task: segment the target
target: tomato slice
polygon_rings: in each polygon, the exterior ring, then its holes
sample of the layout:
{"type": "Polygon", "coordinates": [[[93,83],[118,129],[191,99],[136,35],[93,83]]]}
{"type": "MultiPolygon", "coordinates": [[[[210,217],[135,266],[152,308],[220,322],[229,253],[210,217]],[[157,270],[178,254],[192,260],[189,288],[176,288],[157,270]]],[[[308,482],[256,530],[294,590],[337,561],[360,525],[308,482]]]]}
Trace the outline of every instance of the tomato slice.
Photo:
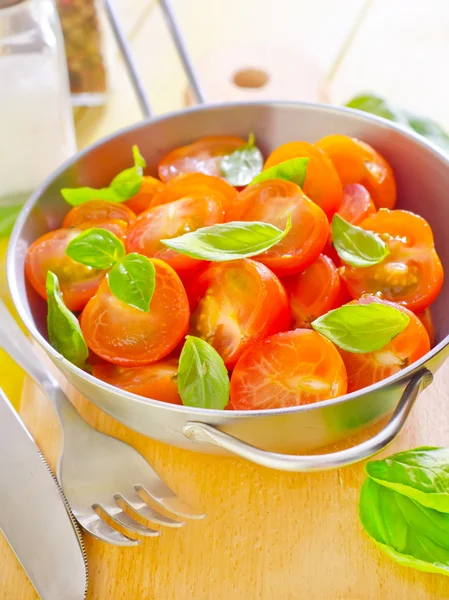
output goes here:
{"type": "Polygon", "coordinates": [[[81,223],[75,227],[82,232],[87,229],[94,228],[100,228],[105,229],[116,235],[119,239],[124,240],[128,229],[128,225],[125,221],[116,219],[115,220],[111,220],[105,221],[89,221],[81,223]]]}
{"type": "Polygon", "coordinates": [[[264,165],[264,169],[266,169],[290,159],[300,157],[308,157],[309,159],[307,166],[306,178],[302,189],[307,196],[322,208],[323,211],[330,217],[337,211],[341,203],[343,195],[342,186],[337,171],[328,157],[321,149],[314,145],[306,142],[290,142],[279,147],[272,152],[264,165]]]}
{"type": "Polygon", "coordinates": [[[322,149],[329,157],[333,163],[343,184],[360,183],[367,189],[377,208],[394,208],[396,201],[396,184],[392,169],[382,155],[369,145],[357,139],[342,135],[330,135],[318,141],[316,145],[322,149]]]}
{"type": "Polygon", "coordinates": [[[152,364],[138,367],[124,367],[112,364],[106,363],[95,365],[92,370],[94,376],[107,383],[132,393],[145,397],[173,404],[182,404],[178,391],[177,381],[178,361],[175,359],[166,359],[152,364]]]}
{"type": "Polygon", "coordinates": [[[337,269],[330,257],[321,254],[314,263],[303,272],[286,278],[282,281],[290,301],[292,315],[291,328],[311,328],[311,324],[315,319],[342,304],[343,297],[341,284],[337,269]]]}
{"type": "Polygon", "coordinates": [[[342,360],[335,346],[323,336],[316,332],[308,329],[297,329],[291,331],[274,335],[252,345],[240,358],[231,376],[231,403],[235,410],[260,410],[291,407],[313,403],[334,398],[345,394],[347,385],[346,371],[342,360]]]}
{"type": "Polygon", "coordinates": [[[88,301],[95,293],[104,277],[106,271],[94,269],[83,265],[73,260],[65,254],[67,246],[71,240],[81,233],[82,228],[64,228],[52,231],[38,238],[28,249],[25,265],[25,271],[29,282],[40,296],[46,300],[46,277],[49,270],[57,275],[65,304],[71,310],[75,312],[82,310],[88,301]]]}
{"type": "Polygon", "coordinates": [[[439,258],[435,250],[432,231],[429,225],[422,217],[406,211],[383,209],[361,222],[360,227],[380,234],[390,249],[390,254],[379,264],[366,268],[342,267],[340,274],[347,285],[352,298],[358,298],[363,294],[372,294],[379,293],[387,300],[399,303],[416,312],[424,310],[436,297],[441,289],[443,281],[443,269],[439,258]]]}
{"type": "Polygon", "coordinates": [[[179,176],[169,181],[164,190],[155,195],[151,203],[151,207],[172,202],[193,193],[196,195],[201,194],[218,198],[225,212],[232,204],[237,196],[237,190],[221,178],[201,173],[187,173],[189,174],[179,176]]]}
{"type": "Polygon", "coordinates": [[[187,288],[191,308],[190,333],[209,342],[221,356],[229,370],[233,367],[243,350],[258,340],[274,333],[288,329],[290,318],[290,309],[286,293],[278,278],[266,267],[260,263],[249,259],[240,260],[211,264],[191,281],[187,288]]]}
{"type": "Polygon", "coordinates": [[[144,312],[123,302],[114,296],[109,288],[107,278],[104,279],[97,292],[86,305],[80,320],[82,331],[88,346],[94,353],[113,364],[125,366],[138,366],[153,363],[167,356],[176,346],[186,334],[189,316],[188,300],[181,281],[172,268],[162,261],[152,258],[156,271],[156,283],[149,312],[144,312]]]}
{"type": "Polygon", "coordinates": [[[161,243],[161,239],[169,239],[177,237],[185,233],[194,231],[199,228],[223,222],[223,214],[221,203],[216,198],[205,196],[201,194],[193,194],[167,204],[163,204],[149,209],[140,215],[128,230],[126,245],[128,252],[136,252],[149,257],[154,257],[165,261],[177,271],[183,277],[195,271],[202,265],[203,261],[186,256],[168,248],[161,243]]]}
{"type": "Polygon", "coordinates": [[[431,347],[433,347],[435,340],[435,332],[433,320],[430,307],[428,307],[423,311],[415,315],[417,316],[424,326],[428,334],[431,347]]]}
{"type": "Polygon", "coordinates": [[[77,226],[81,224],[90,222],[97,223],[113,220],[120,220],[129,224],[135,220],[136,216],[132,210],[123,204],[119,203],[114,203],[101,200],[93,200],[72,208],[65,217],[62,224],[64,228],[77,226]]]}
{"type": "Polygon", "coordinates": [[[165,182],[179,175],[189,173],[197,172],[220,177],[221,173],[220,168],[222,157],[231,153],[245,144],[245,140],[239,137],[229,136],[206,136],[188,145],[180,147],[175,149],[165,156],[159,164],[158,168],[160,179],[165,182]]]}
{"type": "Polygon", "coordinates": [[[376,212],[376,208],[366,188],[360,184],[347,184],[343,189],[343,200],[337,213],[348,222],[354,225],[358,225],[367,217],[376,212]]]}
{"type": "Polygon", "coordinates": [[[406,328],[385,346],[380,350],[363,354],[349,352],[344,350],[340,350],[348,375],[348,393],[355,391],[375,383],[397,373],[423,356],[431,349],[428,335],[422,323],[414,313],[400,305],[371,296],[366,296],[352,302],[356,304],[369,304],[374,302],[392,306],[408,315],[410,320],[406,328]]]}
{"type": "Polygon", "coordinates": [[[165,189],[165,184],[158,179],[150,176],[145,176],[143,178],[139,192],[124,203],[136,214],[139,214],[150,207],[152,201],[154,196],[165,189]]]}
{"type": "Polygon", "coordinates": [[[257,256],[257,260],[263,263],[275,272],[278,276],[283,276],[301,272],[314,262],[326,244],[329,233],[329,224],[325,214],[318,205],[311,201],[297,185],[291,182],[280,180],[269,180],[248,187],[239,194],[234,205],[228,213],[228,219],[236,221],[260,221],[270,223],[284,230],[290,214],[293,227],[283,240],[264,253],[257,256]]]}

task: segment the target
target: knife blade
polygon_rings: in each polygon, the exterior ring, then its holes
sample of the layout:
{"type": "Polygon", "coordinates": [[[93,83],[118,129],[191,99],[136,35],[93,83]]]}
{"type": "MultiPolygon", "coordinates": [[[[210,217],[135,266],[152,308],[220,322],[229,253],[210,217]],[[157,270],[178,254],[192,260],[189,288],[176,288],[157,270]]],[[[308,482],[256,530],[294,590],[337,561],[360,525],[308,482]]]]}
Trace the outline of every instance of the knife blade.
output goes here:
{"type": "Polygon", "coordinates": [[[57,481],[28,431],[2,390],[0,388],[0,528],[42,600],[84,600],[87,589],[87,562],[83,542],[75,519],[71,513],[69,505],[57,481]]]}

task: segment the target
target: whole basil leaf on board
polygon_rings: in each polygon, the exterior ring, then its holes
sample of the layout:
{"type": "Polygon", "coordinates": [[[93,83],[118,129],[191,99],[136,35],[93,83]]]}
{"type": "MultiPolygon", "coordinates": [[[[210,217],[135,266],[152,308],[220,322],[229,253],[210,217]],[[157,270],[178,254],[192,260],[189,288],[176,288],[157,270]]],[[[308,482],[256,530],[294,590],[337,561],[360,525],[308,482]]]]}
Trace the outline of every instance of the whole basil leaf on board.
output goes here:
{"type": "Polygon", "coordinates": [[[115,203],[120,203],[127,200],[139,192],[143,178],[143,169],[146,165],[145,161],[138,150],[137,146],[133,146],[133,152],[134,166],[124,170],[114,177],[109,186],[106,188],[97,189],[88,187],[72,188],[65,188],[61,189],[61,194],[66,201],[74,207],[92,200],[103,200],[115,203]]]}
{"type": "Polygon", "coordinates": [[[373,266],[383,261],[390,252],[388,245],[376,234],[349,223],[339,215],[335,214],[332,220],[332,242],[340,258],[346,263],[356,268],[373,266]]]}
{"type": "Polygon", "coordinates": [[[251,181],[251,185],[273,179],[279,179],[293,182],[302,187],[305,180],[307,169],[308,157],[301,157],[299,158],[293,158],[278,164],[263,171],[251,181]]]}
{"type": "Polygon", "coordinates": [[[254,178],[258,174],[262,171],[263,165],[263,157],[261,152],[255,144],[255,138],[253,133],[250,133],[249,138],[247,143],[230,154],[223,157],[220,166],[221,174],[230,185],[241,187],[250,183],[254,178]]]}
{"type": "Polygon", "coordinates": [[[109,288],[114,295],[120,300],[144,312],[149,312],[151,300],[153,295],[156,283],[155,276],[155,268],[152,262],[146,257],[136,253],[132,253],[127,255],[110,270],[107,275],[109,288]]]}
{"type": "Polygon", "coordinates": [[[409,322],[408,315],[391,306],[374,302],[370,304],[349,304],[330,311],[312,322],[313,329],[326,337],[339,347],[353,353],[366,353],[380,350],[384,347],[395,337],[405,329],[409,322]]]}
{"type": "Polygon", "coordinates": [[[20,205],[4,206],[0,206],[0,237],[4,237],[9,236],[11,232],[17,218],[23,206],[21,203],[20,205]]]}
{"type": "Polygon", "coordinates": [[[52,271],[47,271],[46,287],[48,307],[47,321],[49,340],[52,347],[73,364],[81,368],[85,368],[89,353],[78,320],[72,312],[68,309],[64,303],[57,276],[52,271]]]}
{"type": "Polygon", "coordinates": [[[99,228],[91,228],[82,232],[70,241],[66,249],[66,254],[75,261],[90,267],[97,269],[109,269],[124,257],[126,253],[125,247],[122,241],[110,231],[99,228]]]}
{"type": "Polygon", "coordinates": [[[418,502],[423,506],[443,512],[449,513],[449,449],[436,447],[422,447],[395,454],[385,459],[367,463],[365,467],[366,474],[376,482],[418,502]]]}
{"type": "Polygon", "coordinates": [[[264,222],[236,221],[204,227],[185,234],[176,238],[161,240],[164,245],[182,254],[198,259],[219,262],[244,258],[258,255],[269,249],[281,241],[291,229],[291,218],[289,214],[286,227],[283,231],[273,225],[264,222]]]}
{"type": "Polygon", "coordinates": [[[200,408],[217,409],[224,409],[229,400],[229,391],[230,383],[228,374],[222,358],[212,346],[200,338],[193,336],[187,336],[179,359],[178,376],[178,390],[184,405],[200,408]]]}
{"type": "Polygon", "coordinates": [[[368,477],[362,487],[359,505],[359,514],[362,525],[368,535],[384,552],[401,565],[430,573],[436,573],[449,576],[449,514],[440,512],[423,506],[414,500],[382,485],[368,477]]]}

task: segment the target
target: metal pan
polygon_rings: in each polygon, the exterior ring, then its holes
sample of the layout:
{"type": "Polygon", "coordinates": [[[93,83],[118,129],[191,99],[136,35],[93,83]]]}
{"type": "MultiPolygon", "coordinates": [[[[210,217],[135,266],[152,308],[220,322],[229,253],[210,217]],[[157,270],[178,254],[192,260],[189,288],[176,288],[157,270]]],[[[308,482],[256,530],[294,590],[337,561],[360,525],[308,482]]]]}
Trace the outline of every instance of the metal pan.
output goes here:
{"type": "MultiPolygon", "coordinates": [[[[69,363],[49,345],[46,335],[46,305],[27,284],[24,274],[24,260],[29,245],[39,236],[59,226],[68,209],[59,192],[62,187],[88,186],[99,187],[106,185],[115,174],[128,166],[131,145],[137,144],[146,158],[150,173],[155,172],[159,159],[170,150],[205,135],[219,134],[246,135],[252,130],[265,154],[282,143],[297,139],[314,141],[328,134],[339,133],[361,138],[376,147],[392,165],[397,179],[400,207],[419,213],[430,222],[435,235],[437,248],[444,266],[449,269],[449,238],[446,234],[446,225],[449,214],[449,159],[436,147],[409,131],[388,121],[344,108],[312,104],[276,102],[255,102],[196,107],[143,121],[118,132],[79,153],[44,182],[28,201],[12,233],[7,261],[8,279],[14,303],[28,331],[66,377],[79,391],[104,411],[125,425],[150,437],[176,446],[207,453],[232,453],[264,466],[288,471],[309,471],[329,469],[353,463],[374,454],[391,442],[401,429],[420,390],[428,384],[449,353],[449,284],[448,280],[433,307],[437,344],[427,355],[398,374],[368,388],[333,400],[306,406],[262,411],[229,411],[207,410],[167,404],[122,391],[98,380],[69,363]],[[329,454],[300,455],[350,436],[393,413],[391,420],[374,438],[347,450],[329,454]]],[[[163,5],[180,49],[185,51],[165,0],[163,5]]],[[[141,87],[142,106],[147,113],[148,106],[141,87]]],[[[201,99],[200,86],[194,86],[197,98],[201,99]]]]}

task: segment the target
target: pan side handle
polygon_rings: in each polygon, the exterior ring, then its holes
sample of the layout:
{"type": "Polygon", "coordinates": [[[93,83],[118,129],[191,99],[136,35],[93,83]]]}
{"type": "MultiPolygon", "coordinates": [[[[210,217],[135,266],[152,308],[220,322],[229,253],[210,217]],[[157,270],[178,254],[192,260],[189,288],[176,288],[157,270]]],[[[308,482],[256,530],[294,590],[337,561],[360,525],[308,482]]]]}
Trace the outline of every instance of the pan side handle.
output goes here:
{"type": "Polygon", "coordinates": [[[402,394],[401,398],[390,420],[383,429],[373,437],[353,447],[332,453],[317,455],[291,455],[271,452],[260,449],[238,439],[210,425],[197,422],[188,422],[183,429],[184,435],[194,442],[211,443],[240,457],[262,466],[278,470],[296,472],[306,472],[321,471],[348,466],[372,456],[385,448],[395,439],[402,429],[421,390],[428,386],[434,378],[428,369],[423,369],[413,375],[402,394]]]}

